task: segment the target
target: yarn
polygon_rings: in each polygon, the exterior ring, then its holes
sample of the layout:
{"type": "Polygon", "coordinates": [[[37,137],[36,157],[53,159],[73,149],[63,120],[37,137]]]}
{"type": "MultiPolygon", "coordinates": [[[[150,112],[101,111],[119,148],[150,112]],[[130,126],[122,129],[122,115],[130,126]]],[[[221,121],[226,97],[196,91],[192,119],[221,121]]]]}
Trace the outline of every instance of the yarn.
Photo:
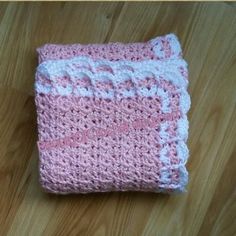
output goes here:
{"type": "Polygon", "coordinates": [[[79,44],[65,45],[47,44],[37,49],[39,56],[39,64],[36,71],[35,90],[35,99],[37,110],[40,181],[44,191],[61,194],[118,191],[145,191],[170,193],[186,191],[186,187],[188,180],[188,173],[185,166],[189,153],[186,143],[188,136],[188,125],[187,113],[190,107],[190,97],[187,91],[188,85],[188,74],[187,63],[182,57],[182,51],[177,37],[173,34],[164,35],[143,43],[126,43],[91,44],[85,45],[79,44]],[[82,135],[79,139],[78,134],[82,135]]]}

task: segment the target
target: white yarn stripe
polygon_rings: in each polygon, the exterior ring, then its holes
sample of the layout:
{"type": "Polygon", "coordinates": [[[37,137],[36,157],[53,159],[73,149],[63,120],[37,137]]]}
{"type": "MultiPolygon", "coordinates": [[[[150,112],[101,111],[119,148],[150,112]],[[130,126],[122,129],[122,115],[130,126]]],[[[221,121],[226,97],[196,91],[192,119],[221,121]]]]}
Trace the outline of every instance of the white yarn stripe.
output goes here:
{"type": "Polygon", "coordinates": [[[71,59],[57,60],[49,60],[40,64],[37,69],[37,73],[40,73],[46,76],[50,81],[55,82],[56,78],[61,77],[68,75],[73,83],[84,75],[88,76],[88,77],[94,81],[110,81],[116,85],[129,79],[131,79],[134,83],[139,81],[136,79],[141,80],[151,73],[157,77],[163,76],[165,80],[169,81],[179,88],[187,88],[189,82],[181,74],[178,68],[182,66],[182,67],[187,68],[187,63],[182,59],[177,59],[162,61],[157,61],[149,60],[133,62],[131,61],[113,61],[103,60],[95,61],[87,57],[84,56],[80,57],[75,57],[71,59]],[[106,71],[97,71],[96,68],[103,62],[104,66],[105,65],[110,67],[113,73],[106,71]],[[76,65],[80,65],[80,63],[85,63],[86,62],[90,63],[91,69],[83,68],[76,68],[76,65]],[[124,68],[128,66],[134,68],[134,72],[124,68]]]}

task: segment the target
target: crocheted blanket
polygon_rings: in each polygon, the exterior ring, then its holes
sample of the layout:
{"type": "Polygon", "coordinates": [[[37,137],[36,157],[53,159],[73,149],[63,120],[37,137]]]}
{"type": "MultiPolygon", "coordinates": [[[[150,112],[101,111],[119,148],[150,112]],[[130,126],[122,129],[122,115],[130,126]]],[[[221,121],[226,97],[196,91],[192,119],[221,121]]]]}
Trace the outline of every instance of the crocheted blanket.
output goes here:
{"type": "Polygon", "coordinates": [[[189,153],[186,143],[188,135],[188,124],[187,113],[190,107],[190,98],[187,91],[188,83],[188,75],[187,64],[183,58],[180,43],[174,34],[163,35],[143,43],[135,43],[81,44],[64,45],[54,44],[47,44],[37,49],[39,56],[39,64],[36,71],[35,90],[35,100],[37,108],[38,137],[40,181],[44,191],[63,194],[115,191],[145,191],[170,193],[186,191],[185,187],[188,181],[188,173],[185,166],[189,153]]]}

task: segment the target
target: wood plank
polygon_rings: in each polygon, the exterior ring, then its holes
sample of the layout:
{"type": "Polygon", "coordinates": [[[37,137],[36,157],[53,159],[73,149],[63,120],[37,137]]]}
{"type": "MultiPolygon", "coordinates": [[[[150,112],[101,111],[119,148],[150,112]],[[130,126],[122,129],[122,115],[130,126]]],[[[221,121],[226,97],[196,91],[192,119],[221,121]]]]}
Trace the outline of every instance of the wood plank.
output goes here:
{"type": "Polygon", "coordinates": [[[1,188],[0,205],[0,235],[128,235],[195,236],[199,235],[232,236],[236,234],[235,186],[236,128],[236,9],[234,4],[228,3],[130,2],[42,2],[18,3],[0,3],[0,164],[0,184],[1,188]],[[190,176],[187,194],[171,196],[151,193],[111,193],[59,196],[43,193],[38,180],[38,153],[36,145],[37,133],[33,86],[35,69],[37,65],[37,57],[35,49],[45,43],[89,43],[145,41],[170,32],[176,33],[181,41],[185,58],[189,64],[189,90],[193,104],[189,113],[190,127],[189,139],[190,157],[187,165],[190,176]]]}

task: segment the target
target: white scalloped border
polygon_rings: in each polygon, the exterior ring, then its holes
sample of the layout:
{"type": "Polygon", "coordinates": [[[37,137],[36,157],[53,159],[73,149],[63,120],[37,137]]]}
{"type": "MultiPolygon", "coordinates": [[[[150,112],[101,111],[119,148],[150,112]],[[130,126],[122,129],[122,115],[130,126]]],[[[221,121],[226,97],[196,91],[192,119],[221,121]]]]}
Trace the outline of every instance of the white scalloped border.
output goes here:
{"type": "MultiPolygon", "coordinates": [[[[163,57],[165,56],[163,51],[162,50],[160,43],[161,38],[163,38],[167,39],[169,43],[172,50],[172,51],[177,58],[179,54],[181,56],[182,54],[182,49],[179,41],[177,36],[173,33],[171,33],[169,34],[154,38],[149,41],[153,47],[153,49],[156,55],[158,56],[162,55],[163,57]]],[[[172,57],[168,58],[171,59],[171,58],[172,57]]]]}
{"type": "MultiPolygon", "coordinates": [[[[164,189],[169,188],[173,189],[175,193],[181,192],[185,192],[186,191],[185,186],[187,185],[188,181],[188,173],[186,169],[186,164],[189,156],[189,152],[188,148],[186,144],[188,137],[189,122],[188,122],[186,114],[182,118],[177,121],[177,137],[172,141],[177,141],[176,150],[177,148],[177,156],[178,156],[180,160],[180,164],[178,165],[169,165],[169,158],[165,156],[166,154],[165,150],[166,148],[165,146],[161,149],[160,154],[160,159],[165,165],[165,167],[164,167],[160,170],[161,174],[160,181],[164,184],[162,184],[158,186],[164,189]],[[171,184],[170,186],[169,181],[169,174],[168,169],[169,167],[177,169],[179,169],[179,182],[177,185],[171,184]]],[[[164,144],[167,142],[165,141],[162,143],[164,144]]],[[[163,138],[165,134],[163,132],[163,138]]]]}
{"type": "MultiPolygon", "coordinates": [[[[132,78],[136,83],[135,78],[141,78],[150,72],[158,76],[165,75],[165,79],[172,82],[175,85],[180,88],[187,88],[188,84],[188,80],[183,77],[177,69],[181,66],[187,68],[187,63],[182,59],[178,59],[158,61],[151,60],[139,61],[135,62],[129,61],[120,61],[98,60],[94,60],[88,57],[84,56],[80,56],[69,59],[57,60],[49,60],[44,62],[40,64],[37,68],[36,74],[39,73],[44,74],[47,78],[53,82],[56,78],[61,76],[68,75],[74,81],[78,80],[79,75],[83,73],[88,75],[93,80],[100,81],[106,78],[110,80],[115,84],[122,82],[128,77],[132,78]],[[115,74],[108,72],[97,72],[96,68],[102,65],[109,66],[115,74]],[[91,67],[91,71],[85,68],[75,68],[74,64],[75,65],[84,65],[85,67],[89,65],[91,67]],[[123,67],[131,67],[135,70],[133,72],[123,67]]],[[[37,84],[37,75],[36,77],[36,86],[37,84]]]]}

